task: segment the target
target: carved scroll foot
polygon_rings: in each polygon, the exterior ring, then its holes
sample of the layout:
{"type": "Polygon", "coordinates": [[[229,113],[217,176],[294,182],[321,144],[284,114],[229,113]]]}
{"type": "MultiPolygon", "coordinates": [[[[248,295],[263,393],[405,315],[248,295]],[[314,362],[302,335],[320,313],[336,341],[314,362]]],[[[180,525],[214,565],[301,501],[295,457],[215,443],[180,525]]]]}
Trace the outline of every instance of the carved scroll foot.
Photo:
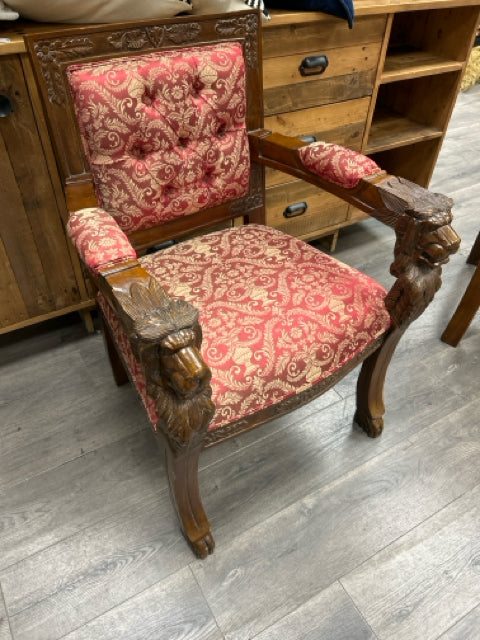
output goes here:
{"type": "Polygon", "coordinates": [[[192,541],[187,538],[187,542],[188,541],[195,555],[200,558],[203,559],[213,552],[215,546],[215,542],[210,532],[201,539],[196,541],[192,541]]]}
{"type": "Polygon", "coordinates": [[[198,462],[200,447],[180,452],[174,452],[167,445],[167,466],[171,497],[174,504],[182,531],[186,539],[196,556],[200,558],[206,558],[214,549],[215,544],[210,529],[210,525],[202,504],[200,497],[198,479],[198,462]]]}
{"type": "Polygon", "coordinates": [[[375,418],[369,414],[363,412],[357,411],[354,416],[354,420],[365,432],[369,437],[375,438],[381,435],[384,427],[384,421],[383,417],[379,417],[375,418]]]}

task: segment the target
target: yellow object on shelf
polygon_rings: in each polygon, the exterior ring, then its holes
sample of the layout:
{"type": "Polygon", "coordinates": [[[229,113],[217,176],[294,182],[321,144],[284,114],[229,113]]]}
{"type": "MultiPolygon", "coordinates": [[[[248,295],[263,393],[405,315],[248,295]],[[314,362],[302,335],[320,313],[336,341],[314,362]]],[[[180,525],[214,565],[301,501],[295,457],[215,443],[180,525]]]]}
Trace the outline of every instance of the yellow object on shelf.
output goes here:
{"type": "Polygon", "coordinates": [[[461,87],[461,91],[465,91],[471,88],[475,84],[480,82],[480,46],[479,46],[472,49],[465,73],[462,82],[461,87]]]}

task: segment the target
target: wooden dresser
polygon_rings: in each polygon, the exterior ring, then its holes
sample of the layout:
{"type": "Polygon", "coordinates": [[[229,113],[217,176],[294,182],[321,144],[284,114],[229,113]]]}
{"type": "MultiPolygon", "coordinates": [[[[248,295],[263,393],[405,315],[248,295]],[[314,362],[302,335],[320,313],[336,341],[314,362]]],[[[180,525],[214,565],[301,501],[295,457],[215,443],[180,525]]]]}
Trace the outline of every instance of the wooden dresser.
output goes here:
{"type": "MultiPolygon", "coordinates": [[[[407,2],[356,0],[355,29],[349,30],[345,21],[319,13],[273,12],[273,19],[265,25],[263,36],[265,125],[279,132],[337,142],[369,154],[388,171],[428,186],[452,110],[479,19],[480,0],[414,0],[407,2]]],[[[0,23],[0,37],[11,38],[0,46],[0,334],[71,311],[81,311],[88,323],[92,301],[77,258],[64,233],[65,203],[28,56],[17,24],[0,23]]],[[[332,249],[340,228],[364,218],[364,214],[302,182],[271,171],[267,174],[267,223],[306,240],[329,235],[332,249]]],[[[41,24],[24,29],[45,29],[41,24]]]]}

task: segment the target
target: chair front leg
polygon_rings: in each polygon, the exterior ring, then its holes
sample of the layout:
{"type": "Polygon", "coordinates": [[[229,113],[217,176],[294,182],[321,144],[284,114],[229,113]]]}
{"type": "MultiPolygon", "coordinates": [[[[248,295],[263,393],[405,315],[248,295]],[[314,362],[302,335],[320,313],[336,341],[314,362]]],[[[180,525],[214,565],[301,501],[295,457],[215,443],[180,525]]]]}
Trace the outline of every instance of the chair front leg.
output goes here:
{"type": "Polygon", "coordinates": [[[357,404],[356,421],[372,438],[382,433],[384,412],[383,391],[387,368],[399,340],[409,325],[421,315],[432,300],[441,283],[441,267],[458,248],[460,239],[451,227],[451,200],[439,194],[433,194],[405,180],[391,177],[379,181],[375,186],[383,206],[371,214],[395,228],[396,240],[393,262],[389,270],[397,278],[386,298],[385,303],[391,317],[392,325],[381,348],[364,361],[357,384],[357,404]]]}
{"type": "Polygon", "coordinates": [[[182,532],[196,556],[203,559],[213,552],[215,546],[209,521],[206,515],[200,496],[198,477],[198,468],[199,456],[202,449],[201,444],[185,447],[179,451],[171,448],[167,442],[166,449],[166,460],[171,498],[175,508],[182,532]]]}
{"type": "Polygon", "coordinates": [[[200,498],[198,479],[198,462],[209,424],[213,416],[215,408],[211,399],[211,373],[199,351],[202,339],[197,310],[187,302],[168,296],[158,282],[140,267],[134,266],[129,275],[125,272],[112,274],[108,278],[116,309],[129,336],[131,346],[142,367],[146,382],[146,393],[154,400],[157,417],[155,432],[166,452],[168,473],[171,495],[182,531],[196,555],[203,558],[213,551],[214,543],[210,530],[210,525],[200,498]]]}
{"type": "Polygon", "coordinates": [[[383,432],[385,407],[384,402],[384,387],[387,370],[397,345],[404,332],[403,330],[397,329],[389,333],[381,347],[372,353],[363,363],[358,377],[356,394],[357,406],[354,420],[366,433],[371,438],[377,437],[383,432]]]}
{"type": "Polygon", "coordinates": [[[198,463],[207,429],[214,412],[214,406],[211,400],[210,371],[203,360],[197,346],[200,341],[198,326],[191,329],[184,329],[171,334],[163,340],[157,352],[150,350],[151,357],[144,353],[143,360],[147,374],[149,394],[156,400],[156,409],[158,417],[157,432],[165,442],[168,475],[172,500],[183,532],[195,555],[202,558],[213,552],[214,543],[209,524],[200,496],[198,477],[198,463]]]}

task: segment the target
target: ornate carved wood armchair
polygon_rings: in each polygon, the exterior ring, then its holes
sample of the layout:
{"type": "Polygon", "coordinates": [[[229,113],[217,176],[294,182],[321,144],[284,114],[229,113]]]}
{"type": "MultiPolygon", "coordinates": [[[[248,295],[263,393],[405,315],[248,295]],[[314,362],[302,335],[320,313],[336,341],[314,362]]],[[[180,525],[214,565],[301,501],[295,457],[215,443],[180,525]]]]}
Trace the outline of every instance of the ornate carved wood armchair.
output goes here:
{"type": "Polygon", "coordinates": [[[107,348],[117,384],[132,380],[144,404],[155,434],[165,449],[172,497],[182,529],[195,553],[204,558],[215,546],[200,497],[197,470],[200,450],[289,411],[323,393],[361,362],[355,419],[372,438],[383,429],[383,386],[387,367],[402,332],[426,308],[440,285],[441,266],[458,246],[458,238],[451,228],[451,200],[384,173],[371,159],[334,145],[308,144],[263,130],[259,18],[253,10],[231,16],[187,17],[161,22],[98,26],[31,35],[28,42],[66,190],[70,216],[67,228],[99,292],[98,302],[104,324],[107,348]],[[282,170],[324,188],[367,212],[394,229],[397,240],[391,272],[397,279],[389,293],[372,279],[292,237],[264,225],[264,165],[282,170]],[[233,220],[245,222],[209,234],[210,226],[233,220]],[[161,242],[184,239],[168,248],[144,253],[161,242]]]}

